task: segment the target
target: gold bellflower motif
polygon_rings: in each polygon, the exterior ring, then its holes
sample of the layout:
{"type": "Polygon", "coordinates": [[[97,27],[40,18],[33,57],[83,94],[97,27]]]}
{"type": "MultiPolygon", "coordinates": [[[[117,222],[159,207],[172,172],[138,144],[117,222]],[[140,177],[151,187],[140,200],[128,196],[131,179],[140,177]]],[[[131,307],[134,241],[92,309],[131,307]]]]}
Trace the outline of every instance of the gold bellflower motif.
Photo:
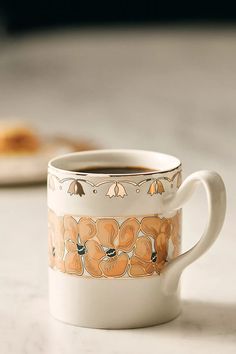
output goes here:
{"type": "Polygon", "coordinates": [[[110,186],[108,191],[106,195],[110,197],[110,198],[115,197],[119,197],[124,198],[124,196],[128,196],[127,195],[126,191],[124,187],[121,183],[117,182],[114,183],[110,186]]]}
{"type": "Polygon", "coordinates": [[[152,182],[149,188],[148,193],[149,194],[152,196],[154,194],[161,194],[165,191],[164,188],[164,187],[161,181],[157,180],[153,181],[155,182],[152,182]]]}
{"type": "Polygon", "coordinates": [[[73,195],[79,195],[81,198],[83,194],[84,195],[85,195],[82,185],[76,180],[72,181],[67,192],[68,193],[72,196],[73,195]]]}

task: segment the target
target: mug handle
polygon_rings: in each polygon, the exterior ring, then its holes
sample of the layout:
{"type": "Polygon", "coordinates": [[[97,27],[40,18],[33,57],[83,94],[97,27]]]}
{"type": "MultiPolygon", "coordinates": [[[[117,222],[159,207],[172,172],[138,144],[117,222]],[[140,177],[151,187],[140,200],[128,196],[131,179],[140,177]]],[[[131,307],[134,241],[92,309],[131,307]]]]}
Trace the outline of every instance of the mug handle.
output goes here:
{"type": "Polygon", "coordinates": [[[226,207],[226,193],[224,183],[221,177],[216,172],[210,171],[198,171],[187,177],[175,194],[164,199],[163,204],[164,210],[176,210],[182,207],[185,202],[189,200],[196,188],[200,182],[204,187],[207,195],[209,218],[203,234],[200,239],[192,248],[171,261],[163,271],[163,292],[168,295],[172,294],[177,290],[180,277],[183,270],[186,267],[197,259],[209,249],[218,236],[224,222],[226,207]]]}

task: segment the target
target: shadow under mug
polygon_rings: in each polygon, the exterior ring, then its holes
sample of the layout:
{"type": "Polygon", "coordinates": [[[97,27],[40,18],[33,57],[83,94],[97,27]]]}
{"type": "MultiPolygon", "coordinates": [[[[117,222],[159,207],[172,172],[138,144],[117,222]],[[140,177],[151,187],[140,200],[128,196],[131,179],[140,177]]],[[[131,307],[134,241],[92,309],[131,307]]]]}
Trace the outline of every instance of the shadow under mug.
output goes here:
{"type": "Polygon", "coordinates": [[[201,256],[215,241],[221,229],[225,217],[226,199],[224,183],[217,173],[210,171],[199,171],[192,174],[181,183],[182,166],[179,160],[172,156],[156,152],[133,150],[98,150],[68,154],[57,157],[49,162],[48,175],[48,220],[49,242],[49,292],[50,312],[56,318],[67,323],[80,326],[99,328],[133,328],[158,324],[172,320],[180,313],[179,279],[184,268],[201,256]],[[181,255],[181,209],[200,183],[204,186],[207,196],[209,215],[206,228],[198,243],[190,250],[181,255]],[[94,169],[101,167],[142,167],[143,171],[136,173],[93,173],[79,172],[89,167],[94,169]]]}

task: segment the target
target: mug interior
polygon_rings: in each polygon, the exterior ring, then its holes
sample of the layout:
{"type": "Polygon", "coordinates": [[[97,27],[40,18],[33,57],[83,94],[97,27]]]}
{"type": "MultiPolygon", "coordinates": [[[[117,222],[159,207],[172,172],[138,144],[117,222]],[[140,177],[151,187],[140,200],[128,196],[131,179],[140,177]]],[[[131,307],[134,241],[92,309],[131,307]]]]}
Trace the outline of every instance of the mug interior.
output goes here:
{"type": "MultiPolygon", "coordinates": [[[[49,167],[52,167],[63,172],[67,172],[71,174],[82,175],[96,175],[96,173],[79,172],[83,169],[90,168],[108,167],[112,168],[117,167],[138,167],[151,170],[147,172],[133,173],[126,173],[116,174],[109,173],[109,175],[130,175],[149,174],[158,172],[158,173],[171,171],[179,167],[181,163],[179,159],[170,155],[157,152],[140,150],[110,150],[95,150],[80,152],[76,152],[56,157],[49,162],[49,167]]],[[[98,173],[99,176],[107,174],[98,173]]]]}

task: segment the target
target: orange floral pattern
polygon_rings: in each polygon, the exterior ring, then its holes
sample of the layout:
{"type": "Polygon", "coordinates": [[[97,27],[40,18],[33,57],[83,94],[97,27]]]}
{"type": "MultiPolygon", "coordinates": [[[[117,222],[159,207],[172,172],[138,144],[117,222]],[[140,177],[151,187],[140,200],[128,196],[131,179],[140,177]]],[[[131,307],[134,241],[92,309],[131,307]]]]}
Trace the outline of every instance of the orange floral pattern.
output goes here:
{"type": "Polygon", "coordinates": [[[112,278],[129,277],[140,277],[154,275],[159,275],[169,260],[178,256],[180,251],[180,235],[181,213],[177,212],[175,216],[167,218],[157,216],[149,216],[141,218],[137,218],[131,217],[120,221],[119,218],[97,218],[83,217],[79,218],[68,215],[62,216],[57,216],[53,211],[49,210],[48,226],[49,240],[49,267],[72,275],[83,276],[112,278]],[[169,251],[170,243],[172,243],[172,252],[169,251]]]}
{"type": "Polygon", "coordinates": [[[165,218],[161,218],[154,216],[152,217],[146,217],[142,219],[141,224],[141,229],[145,236],[139,238],[135,247],[134,254],[131,258],[130,263],[131,264],[130,271],[131,276],[144,276],[147,274],[152,275],[155,271],[158,275],[166,264],[168,256],[168,248],[169,240],[171,233],[172,226],[169,220],[165,218]]]}

